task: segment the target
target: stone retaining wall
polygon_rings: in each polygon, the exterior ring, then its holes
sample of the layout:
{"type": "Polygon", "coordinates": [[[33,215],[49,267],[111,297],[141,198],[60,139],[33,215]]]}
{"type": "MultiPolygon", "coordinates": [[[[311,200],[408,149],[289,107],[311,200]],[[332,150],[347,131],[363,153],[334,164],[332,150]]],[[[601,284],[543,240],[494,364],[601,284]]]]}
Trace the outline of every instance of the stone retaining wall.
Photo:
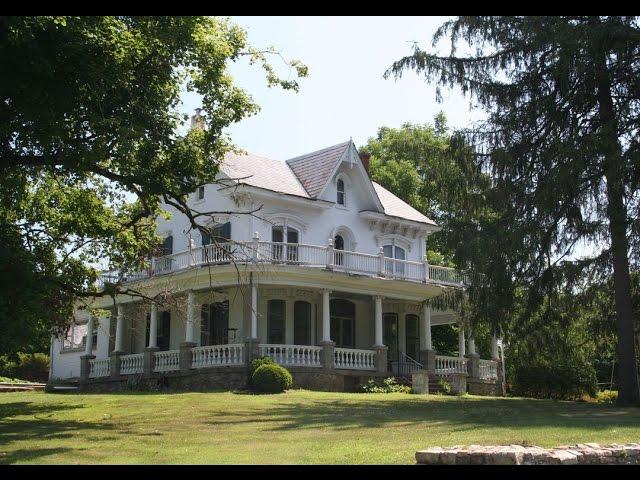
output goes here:
{"type": "Polygon", "coordinates": [[[556,464],[623,464],[640,465],[640,443],[629,443],[624,445],[612,444],[605,447],[595,443],[587,443],[568,446],[562,446],[552,449],[546,449],[536,446],[511,445],[507,446],[487,446],[473,445],[466,447],[452,447],[446,448],[434,447],[416,452],[415,456],[418,464],[435,465],[529,465],[556,464]]]}

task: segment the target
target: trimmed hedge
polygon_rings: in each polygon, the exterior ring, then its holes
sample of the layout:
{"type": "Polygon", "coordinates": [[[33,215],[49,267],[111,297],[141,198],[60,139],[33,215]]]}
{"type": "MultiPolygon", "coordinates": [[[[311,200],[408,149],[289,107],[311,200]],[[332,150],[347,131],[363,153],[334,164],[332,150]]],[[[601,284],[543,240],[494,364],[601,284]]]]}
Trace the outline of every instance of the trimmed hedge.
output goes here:
{"type": "Polygon", "coordinates": [[[249,370],[248,375],[248,385],[252,387],[252,381],[253,375],[258,368],[263,365],[277,365],[270,357],[264,356],[262,357],[258,357],[250,361],[248,366],[249,370]]]}
{"type": "Polygon", "coordinates": [[[289,371],[280,365],[265,363],[257,368],[254,372],[251,378],[252,384],[254,389],[260,392],[271,393],[279,393],[291,388],[293,382],[292,377],[289,371]]]}

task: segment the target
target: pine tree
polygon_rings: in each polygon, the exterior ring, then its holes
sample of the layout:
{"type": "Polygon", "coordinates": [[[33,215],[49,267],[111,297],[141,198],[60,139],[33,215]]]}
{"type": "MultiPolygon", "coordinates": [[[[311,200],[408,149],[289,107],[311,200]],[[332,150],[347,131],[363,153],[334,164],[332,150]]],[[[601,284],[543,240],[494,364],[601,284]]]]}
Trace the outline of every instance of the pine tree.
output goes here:
{"type": "Polygon", "coordinates": [[[425,51],[415,44],[412,54],[394,63],[384,75],[399,77],[407,70],[415,70],[438,85],[437,96],[441,87],[459,87],[487,112],[486,122],[468,133],[482,150],[477,159],[491,172],[497,188],[504,193],[509,212],[509,236],[514,239],[509,252],[512,278],[527,288],[531,306],[544,298],[544,292],[562,283],[566,287],[569,280],[567,273],[598,267],[603,278],[612,273],[614,280],[619,369],[619,405],[640,405],[630,285],[630,265],[635,266],[639,257],[640,199],[638,195],[640,148],[640,29],[637,17],[522,17],[488,16],[484,17],[459,17],[442,25],[433,36],[433,47],[444,37],[450,37],[452,48],[450,55],[442,56],[425,51]],[[596,247],[597,252],[589,258],[572,260],[576,245],[586,242],[596,247]],[[459,54],[457,49],[461,43],[472,48],[469,55],[459,54]]]}

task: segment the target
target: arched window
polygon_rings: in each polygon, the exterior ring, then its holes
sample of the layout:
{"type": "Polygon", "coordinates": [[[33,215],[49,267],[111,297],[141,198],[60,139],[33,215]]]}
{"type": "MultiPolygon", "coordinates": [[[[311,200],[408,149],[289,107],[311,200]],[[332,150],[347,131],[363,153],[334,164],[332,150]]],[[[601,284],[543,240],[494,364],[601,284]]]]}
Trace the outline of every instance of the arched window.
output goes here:
{"type": "Polygon", "coordinates": [[[272,227],[272,242],[276,243],[280,243],[280,245],[272,245],[272,255],[274,260],[284,260],[290,262],[297,262],[298,258],[298,249],[296,245],[299,243],[299,233],[297,229],[286,225],[278,225],[272,227]]]}
{"type": "Polygon", "coordinates": [[[284,300],[274,299],[268,301],[267,310],[267,330],[268,328],[267,336],[269,344],[285,344],[285,318],[286,304],[284,300]]]}
{"type": "Polygon", "coordinates": [[[337,347],[355,348],[355,304],[350,301],[342,299],[332,299],[330,302],[330,332],[331,340],[335,342],[337,347]]]}
{"type": "Polygon", "coordinates": [[[294,344],[299,345],[311,345],[311,303],[304,301],[296,301],[294,304],[294,344]]]}
{"type": "MultiPolygon", "coordinates": [[[[384,256],[391,259],[402,260],[406,260],[406,253],[404,248],[394,245],[388,245],[383,245],[383,250],[384,256]]],[[[404,275],[405,267],[404,263],[400,262],[395,262],[391,260],[385,262],[385,270],[388,275],[404,275]]]]}
{"type": "Polygon", "coordinates": [[[344,239],[340,234],[334,236],[334,265],[343,265],[344,263],[344,239]]]}
{"type": "Polygon", "coordinates": [[[340,205],[345,205],[346,203],[345,185],[343,180],[338,178],[337,183],[337,203],[340,205]]]}

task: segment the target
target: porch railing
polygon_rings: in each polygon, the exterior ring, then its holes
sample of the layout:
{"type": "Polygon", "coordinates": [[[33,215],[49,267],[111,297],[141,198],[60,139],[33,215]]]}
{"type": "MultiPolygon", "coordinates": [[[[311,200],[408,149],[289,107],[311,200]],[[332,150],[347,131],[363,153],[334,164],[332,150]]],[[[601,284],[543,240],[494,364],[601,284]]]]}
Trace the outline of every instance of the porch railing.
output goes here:
{"type": "Polygon", "coordinates": [[[225,366],[242,365],[245,363],[244,352],[244,344],[226,344],[224,345],[218,345],[195,347],[191,349],[192,361],[191,368],[202,368],[218,366],[225,366]]]}
{"type": "Polygon", "coordinates": [[[448,375],[456,373],[467,373],[467,359],[462,357],[446,356],[436,355],[435,362],[435,371],[436,375],[448,375]]]}
{"type": "Polygon", "coordinates": [[[155,352],[155,365],[154,372],[161,372],[176,371],[180,369],[180,350],[169,350],[167,351],[161,351],[155,352]]]}
{"type": "Polygon", "coordinates": [[[181,270],[194,266],[211,264],[246,263],[287,264],[329,268],[333,270],[425,283],[425,282],[461,286],[469,283],[466,275],[452,268],[429,265],[427,263],[382,257],[378,255],[359,252],[336,250],[329,246],[324,246],[275,242],[230,242],[220,244],[203,246],[161,257],[155,257],[151,260],[149,268],[132,274],[121,275],[113,271],[102,273],[97,284],[100,289],[105,283],[128,282],[181,270]]]}
{"type": "Polygon", "coordinates": [[[479,375],[480,379],[487,380],[494,380],[498,378],[497,366],[497,362],[492,360],[487,360],[479,359],[479,375]]]}
{"type": "Polygon", "coordinates": [[[263,344],[259,344],[260,356],[267,356],[273,359],[276,363],[287,366],[321,367],[321,357],[322,347],[317,346],[295,345],[263,344]]]}
{"type": "Polygon", "coordinates": [[[136,354],[122,355],[120,358],[120,373],[124,375],[133,374],[143,373],[144,354],[140,353],[141,354],[136,354]]]}
{"type": "Polygon", "coordinates": [[[409,375],[414,372],[419,370],[423,370],[425,368],[422,364],[411,357],[401,352],[399,355],[400,359],[396,361],[392,361],[392,373],[399,375],[409,375]]]}
{"type": "Polygon", "coordinates": [[[89,360],[89,378],[105,377],[110,375],[110,358],[105,358],[101,359],[93,359],[89,360]]]}
{"type": "Polygon", "coordinates": [[[334,353],[334,363],[336,369],[370,370],[376,370],[376,352],[371,350],[366,350],[342,348],[335,348],[334,353]]]}

